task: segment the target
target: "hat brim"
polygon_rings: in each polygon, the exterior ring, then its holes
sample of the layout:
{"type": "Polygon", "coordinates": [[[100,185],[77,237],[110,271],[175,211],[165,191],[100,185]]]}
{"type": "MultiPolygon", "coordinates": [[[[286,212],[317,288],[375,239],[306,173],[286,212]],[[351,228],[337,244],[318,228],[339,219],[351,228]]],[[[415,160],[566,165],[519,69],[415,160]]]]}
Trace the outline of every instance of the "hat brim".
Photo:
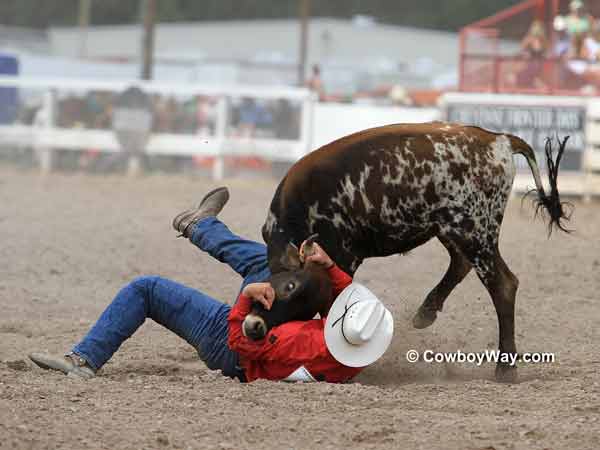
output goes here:
{"type": "Polygon", "coordinates": [[[328,350],[337,361],[349,367],[364,367],[370,365],[382,356],[390,345],[393,336],[394,324],[391,313],[386,309],[382,322],[370,340],[361,345],[354,345],[346,341],[342,333],[342,322],[334,323],[345,313],[346,307],[357,301],[356,294],[360,294],[363,301],[369,295],[376,298],[366,287],[354,282],[338,295],[328,314],[325,325],[325,340],[328,350]]]}

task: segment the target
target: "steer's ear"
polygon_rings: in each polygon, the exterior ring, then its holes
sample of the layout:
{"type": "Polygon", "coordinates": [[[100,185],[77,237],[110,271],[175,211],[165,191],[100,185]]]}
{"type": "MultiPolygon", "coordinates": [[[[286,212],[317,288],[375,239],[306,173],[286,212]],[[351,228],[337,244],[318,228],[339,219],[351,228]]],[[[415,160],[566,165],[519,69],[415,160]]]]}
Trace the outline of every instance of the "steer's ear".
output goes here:
{"type": "Polygon", "coordinates": [[[298,247],[291,242],[287,244],[286,249],[281,259],[282,265],[288,270],[295,270],[301,268],[301,262],[298,247]]]}

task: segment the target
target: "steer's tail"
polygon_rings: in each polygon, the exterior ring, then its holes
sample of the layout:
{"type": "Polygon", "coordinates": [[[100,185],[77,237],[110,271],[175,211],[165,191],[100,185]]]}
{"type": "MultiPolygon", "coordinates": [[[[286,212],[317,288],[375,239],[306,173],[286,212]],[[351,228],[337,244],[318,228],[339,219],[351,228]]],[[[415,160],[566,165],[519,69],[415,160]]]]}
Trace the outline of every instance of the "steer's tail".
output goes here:
{"type": "Polygon", "coordinates": [[[526,142],[519,138],[515,137],[511,137],[511,142],[513,149],[513,153],[518,153],[523,155],[526,159],[533,175],[535,182],[536,188],[529,191],[526,196],[532,193],[537,194],[536,205],[536,214],[544,210],[550,215],[549,230],[550,235],[554,226],[567,233],[571,231],[564,227],[563,221],[569,221],[572,209],[573,208],[571,204],[561,202],[557,184],[557,180],[559,167],[569,136],[566,136],[562,141],[557,138],[559,147],[556,159],[553,156],[553,141],[550,137],[546,139],[545,150],[546,159],[550,189],[550,193],[546,194],[542,183],[538,165],[536,160],[534,151],[526,142]]]}

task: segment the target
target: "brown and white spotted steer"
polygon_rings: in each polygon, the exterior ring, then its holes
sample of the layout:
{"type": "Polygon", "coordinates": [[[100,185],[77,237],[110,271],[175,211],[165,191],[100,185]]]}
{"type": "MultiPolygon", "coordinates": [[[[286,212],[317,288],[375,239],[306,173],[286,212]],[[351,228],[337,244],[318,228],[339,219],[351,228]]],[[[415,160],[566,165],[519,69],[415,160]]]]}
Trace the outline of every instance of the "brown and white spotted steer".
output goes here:
{"type": "MultiPolygon", "coordinates": [[[[287,270],[285,252],[289,242],[298,245],[308,236],[318,232],[320,244],[344,271],[352,275],[365,259],[407,252],[437,237],[450,254],[450,264],[443,278],[429,293],[413,319],[414,327],[423,328],[432,324],[451,291],[473,268],[491,296],[499,321],[499,348],[501,353],[516,353],[514,334],[514,310],[518,279],[509,269],[498,249],[499,232],[515,173],[513,154],[518,153],[526,157],[535,181],[538,205],[550,214],[550,223],[564,230],[560,220],[566,219],[556,186],[556,175],[566,139],[561,144],[556,163],[552,160],[551,143],[547,145],[551,191],[549,195],[544,192],[534,152],[526,142],[516,136],[493,133],[477,127],[436,122],[424,124],[399,124],[370,129],[339,139],[307,155],[293,166],[278,187],[262,231],[268,247],[269,266],[274,274],[287,270]]],[[[516,380],[516,367],[500,362],[495,370],[498,381],[516,380]]]]}

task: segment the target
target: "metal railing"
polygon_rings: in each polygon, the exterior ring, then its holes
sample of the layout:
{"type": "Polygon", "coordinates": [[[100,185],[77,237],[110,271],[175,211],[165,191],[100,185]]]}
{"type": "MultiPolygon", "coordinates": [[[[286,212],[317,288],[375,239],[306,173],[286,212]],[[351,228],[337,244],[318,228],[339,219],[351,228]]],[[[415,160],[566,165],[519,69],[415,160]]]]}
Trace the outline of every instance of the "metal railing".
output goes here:
{"type": "Polygon", "coordinates": [[[591,96],[596,95],[600,88],[579,74],[574,73],[569,66],[570,61],[560,58],[530,58],[522,56],[505,56],[481,54],[462,54],[460,64],[460,92],[482,92],[508,94],[591,96]]]}

